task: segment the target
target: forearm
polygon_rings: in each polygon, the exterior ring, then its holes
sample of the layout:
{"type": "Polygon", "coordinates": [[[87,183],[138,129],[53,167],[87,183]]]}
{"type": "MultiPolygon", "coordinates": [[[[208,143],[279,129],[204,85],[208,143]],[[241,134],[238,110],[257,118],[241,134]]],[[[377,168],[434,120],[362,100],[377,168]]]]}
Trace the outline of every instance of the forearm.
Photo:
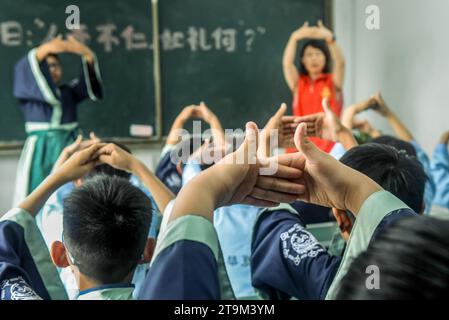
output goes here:
{"type": "Polygon", "coordinates": [[[297,42],[300,40],[292,35],[289,40],[284,51],[283,58],[283,71],[285,79],[290,89],[293,90],[296,84],[298,77],[298,73],[297,69],[295,65],[295,60],[297,48],[297,42]]]}
{"type": "Polygon", "coordinates": [[[43,61],[51,52],[51,49],[47,43],[45,43],[36,48],[36,57],[39,62],[43,61]]]}
{"type": "Polygon", "coordinates": [[[69,181],[65,181],[59,176],[58,172],[50,175],[29,195],[20,203],[19,207],[25,210],[30,213],[34,218],[38,212],[39,212],[46,202],[51,195],[62,185],[69,181]]]}
{"type": "Polygon", "coordinates": [[[174,194],[140,161],[136,161],[132,168],[132,173],[139,178],[146,187],[147,187],[156,203],[160,213],[164,213],[166,207],[171,200],[175,198],[174,194]]]}
{"type": "Polygon", "coordinates": [[[344,79],[345,65],[345,61],[344,56],[341,49],[336,42],[332,42],[329,46],[330,54],[331,52],[331,57],[333,62],[333,66],[334,84],[336,85],[337,89],[341,90],[343,86],[344,79]]]}
{"type": "MultiPolygon", "coordinates": [[[[347,210],[348,210],[356,216],[358,215],[361,208],[364,202],[373,194],[379,191],[384,190],[378,184],[368,177],[352,169],[354,176],[348,179],[345,187],[347,191],[345,194],[345,208],[341,208],[347,210]]],[[[351,174],[347,176],[353,176],[351,174]]]]}
{"type": "Polygon", "coordinates": [[[212,135],[214,139],[214,144],[217,146],[224,145],[225,141],[224,131],[221,124],[219,120],[216,116],[213,116],[210,120],[209,124],[211,128],[212,131],[212,135]]]}
{"type": "Polygon", "coordinates": [[[338,132],[337,130],[337,136],[339,141],[347,151],[353,148],[354,147],[358,146],[357,140],[354,137],[352,133],[349,129],[345,128],[341,128],[338,132]]]}
{"type": "Polygon", "coordinates": [[[387,119],[394,131],[398,138],[407,142],[411,142],[414,138],[410,131],[407,128],[399,119],[394,113],[390,111],[387,116],[387,119]]]}
{"type": "Polygon", "coordinates": [[[185,120],[179,117],[177,117],[174,122],[170,130],[169,134],[167,138],[166,144],[169,144],[174,145],[180,142],[182,137],[181,130],[183,129],[185,122],[185,120]]]}

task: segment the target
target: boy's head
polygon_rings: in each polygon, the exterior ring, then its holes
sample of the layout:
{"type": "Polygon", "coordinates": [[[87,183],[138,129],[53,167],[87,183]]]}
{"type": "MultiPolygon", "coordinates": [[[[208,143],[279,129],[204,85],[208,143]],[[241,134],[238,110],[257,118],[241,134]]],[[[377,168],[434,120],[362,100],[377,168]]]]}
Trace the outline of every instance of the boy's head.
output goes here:
{"type": "MultiPolygon", "coordinates": [[[[376,143],[370,143],[350,149],[340,160],[342,163],[366,175],[376,182],[383,188],[391,193],[401,200],[417,213],[422,213],[424,209],[424,204],[423,200],[426,177],[424,170],[420,162],[414,157],[410,156],[403,150],[399,151],[393,147],[376,143]]],[[[334,208],[333,211],[335,217],[341,228],[343,238],[347,241],[352,227],[351,214],[334,208]]]]}
{"type": "Polygon", "coordinates": [[[97,285],[130,282],[135,268],[142,259],[147,241],[147,237],[151,221],[151,203],[148,197],[139,189],[123,178],[98,175],[86,181],[79,188],[75,188],[64,202],[63,229],[63,242],[54,242],[51,249],[51,255],[55,264],[60,267],[74,266],[75,275],[81,275],[97,285]]]}
{"type": "Polygon", "coordinates": [[[359,255],[351,265],[341,284],[337,299],[360,300],[368,300],[379,299],[383,300],[400,299],[430,300],[447,298],[449,291],[449,237],[446,236],[449,229],[449,221],[439,220],[426,216],[401,219],[395,223],[375,241],[370,244],[367,250],[359,255]],[[380,273],[377,280],[378,288],[374,289],[367,286],[367,271],[369,266],[375,266],[380,273]]]}
{"type": "Polygon", "coordinates": [[[412,144],[409,143],[405,141],[389,135],[383,135],[379,137],[371,140],[372,143],[377,143],[379,144],[391,146],[398,150],[403,150],[410,156],[415,156],[416,158],[416,151],[412,144]]]}

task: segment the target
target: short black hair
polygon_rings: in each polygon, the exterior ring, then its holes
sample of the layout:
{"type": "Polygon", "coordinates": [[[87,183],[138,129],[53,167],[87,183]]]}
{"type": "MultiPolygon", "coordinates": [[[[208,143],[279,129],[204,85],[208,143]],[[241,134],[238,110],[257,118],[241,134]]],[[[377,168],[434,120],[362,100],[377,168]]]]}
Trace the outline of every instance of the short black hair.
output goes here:
{"type": "Polygon", "coordinates": [[[399,151],[393,147],[386,145],[375,143],[368,143],[351,149],[339,160],[344,164],[366,175],[372,179],[385,189],[401,200],[419,214],[422,210],[426,177],[422,164],[415,157],[407,155],[405,151],[399,151]]]}
{"type": "MultiPolygon", "coordinates": [[[[83,177],[83,181],[86,181],[98,175],[102,175],[115,176],[123,178],[129,180],[132,174],[128,172],[123,170],[117,169],[107,164],[101,164],[97,166],[96,166],[92,169],[83,177]]],[[[130,154],[132,154],[131,150],[124,145],[120,143],[112,141],[104,141],[104,143],[112,143],[116,145],[122,149],[130,154]]]]}
{"type": "Polygon", "coordinates": [[[426,216],[416,216],[400,219],[378,237],[375,241],[371,242],[367,250],[361,254],[354,260],[343,280],[336,299],[364,300],[369,299],[418,299],[422,300],[447,298],[449,294],[449,238],[447,234],[449,227],[449,221],[440,220],[426,216]],[[367,288],[366,283],[368,275],[367,271],[369,266],[377,266],[379,273],[379,289],[367,288]]]}
{"type": "Polygon", "coordinates": [[[73,257],[74,263],[83,275],[101,284],[121,283],[136,267],[144,251],[151,222],[151,216],[152,208],[150,199],[139,189],[123,178],[98,175],[85,182],[80,188],[75,188],[64,201],[63,228],[64,241],[68,251],[73,257]]]}
{"type": "Polygon", "coordinates": [[[326,61],[324,69],[323,68],[323,73],[329,73],[331,72],[331,68],[332,62],[330,52],[328,47],[324,40],[312,39],[311,39],[304,43],[304,44],[300,52],[300,66],[299,70],[300,74],[304,75],[308,75],[308,72],[302,62],[302,59],[304,56],[306,48],[309,47],[309,46],[320,50],[325,56],[326,61]]]}
{"type": "Polygon", "coordinates": [[[408,155],[417,157],[417,155],[416,151],[412,144],[403,140],[402,140],[390,135],[383,135],[381,136],[371,140],[372,143],[377,143],[391,146],[398,150],[404,150],[408,155]]]}

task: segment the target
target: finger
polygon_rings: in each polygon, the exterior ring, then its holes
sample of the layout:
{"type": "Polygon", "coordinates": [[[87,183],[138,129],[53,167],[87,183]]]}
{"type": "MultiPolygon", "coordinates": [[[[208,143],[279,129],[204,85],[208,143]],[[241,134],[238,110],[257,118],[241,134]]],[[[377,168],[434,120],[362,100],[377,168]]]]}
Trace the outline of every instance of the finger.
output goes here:
{"type": "Polygon", "coordinates": [[[79,154],[81,161],[85,163],[91,160],[96,158],[95,153],[99,150],[106,145],[101,143],[97,143],[92,145],[90,147],[81,151],[79,151],[79,154]]]}
{"type": "Polygon", "coordinates": [[[296,131],[294,140],[296,147],[304,156],[307,160],[312,162],[320,158],[322,152],[316,147],[316,145],[311,142],[307,136],[307,124],[301,123],[298,127],[296,131]]]}
{"type": "Polygon", "coordinates": [[[283,193],[294,194],[303,194],[305,191],[305,186],[297,183],[294,183],[289,180],[269,177],[260,176],[257,181],[256,186],[259,188],[283,193]]]}
{"type": "Polygon", "coordinates": [[[279,203],[269,201],[260,199],[256,199],[250,196],[246,196],[241,202],[243,204],[259,207],[275,207],[279,206],[279,203]]]}
{"type": "Polygon", "coordinates": [[[326,97],[325,96],[322,100],[322,105],[323,109],[325,112],[326,113],[332,112],[330,105],[330,102],[328,98],[326,97]]]}
{"type": "Polygon", "coordinates": [[[280,119],[278,118],[282,118],[287,110],[287,105],[284,103],[283,102],[275,114],[274,117],[280,119]]]}
{"type": "Polygon", "coordinates": [[[319,22],[316,24],[320,27],[323,27],[323,23],[321,19],[317,21],[319,22]]]}
{"type": "Polygon", "coordinates": [[[282,119],[283,122],[288,123],[294,122],[294,120],[298,117],[296,116],[283,116],[282,119]]]}
{"type": "Polygon", "coordinates": [[[303,25],[303,26],[308,27],[309,26],[309,22],[307,21],[305,21],[303,25]]]}
{"type": "Polygon", "coordinates": [[[108,155],[112,154],[115,149],[116,145],[112,143],[104,144],[106,143],[95,143],[98,144],[102,144],[102,147],[95,152],[94,158],[96,158],[100,156],[101,155],[108,155]]]}
{"type": "Polygon", "coordinates": [[[289,203],[293,202],[297,200],[298,196],[297,194],[291,194],[267,190],[256,187],[255,187],[251,193],[250,196],[253,198],[278,203],[289,203]]]}
{"type": "Polygon", "coordinates": [[[302,169],[288,164],[287,165],[279,162],[279,157],[272,157],[264,160],[265,164],[261,168],[275,168],[276,171],[274,173],[266,170],[261,170],[261,175],[268,176],[274,176],[278,178],[294,179],[302,177],[303,173],[302,169]]]}
{"type": "Polygon", "coordinates": [[[99,141],[100,140],[93,131],[89,133],[91,134],[89,135],[91,140],[98,140],[99,141]]]}

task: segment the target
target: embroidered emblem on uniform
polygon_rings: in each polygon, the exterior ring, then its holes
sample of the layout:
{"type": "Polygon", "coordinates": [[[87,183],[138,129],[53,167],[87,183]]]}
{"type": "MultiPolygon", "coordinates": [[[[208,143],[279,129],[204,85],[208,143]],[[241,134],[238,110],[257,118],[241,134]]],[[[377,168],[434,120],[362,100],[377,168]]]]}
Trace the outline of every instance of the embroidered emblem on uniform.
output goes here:
{"type": "Polygon", "coordinates": [[[296,224],[288,230],[280,235],[280,238],[282,242],[282,249],[284,257],[285,258],[292,261],[295,265],[299,265],[302,259],[309,257],[316,257],[320,253],[326,251],[317,241],[312,234],[305,230],[303,226],[299,224],[296,224]]]}
{"type": "Polygon", "coordinates": [[[27,283],[22,277],[12,278],[13,279],[4,280],[0,285],[0,300],[42,300],[27,283]]]}
{"type": "Polygon", "coordinates": [[[322,98],[330,98],[331,96],[331,91],[329,87],[325,86],[322,91],[321,94],[322,98]]]}

